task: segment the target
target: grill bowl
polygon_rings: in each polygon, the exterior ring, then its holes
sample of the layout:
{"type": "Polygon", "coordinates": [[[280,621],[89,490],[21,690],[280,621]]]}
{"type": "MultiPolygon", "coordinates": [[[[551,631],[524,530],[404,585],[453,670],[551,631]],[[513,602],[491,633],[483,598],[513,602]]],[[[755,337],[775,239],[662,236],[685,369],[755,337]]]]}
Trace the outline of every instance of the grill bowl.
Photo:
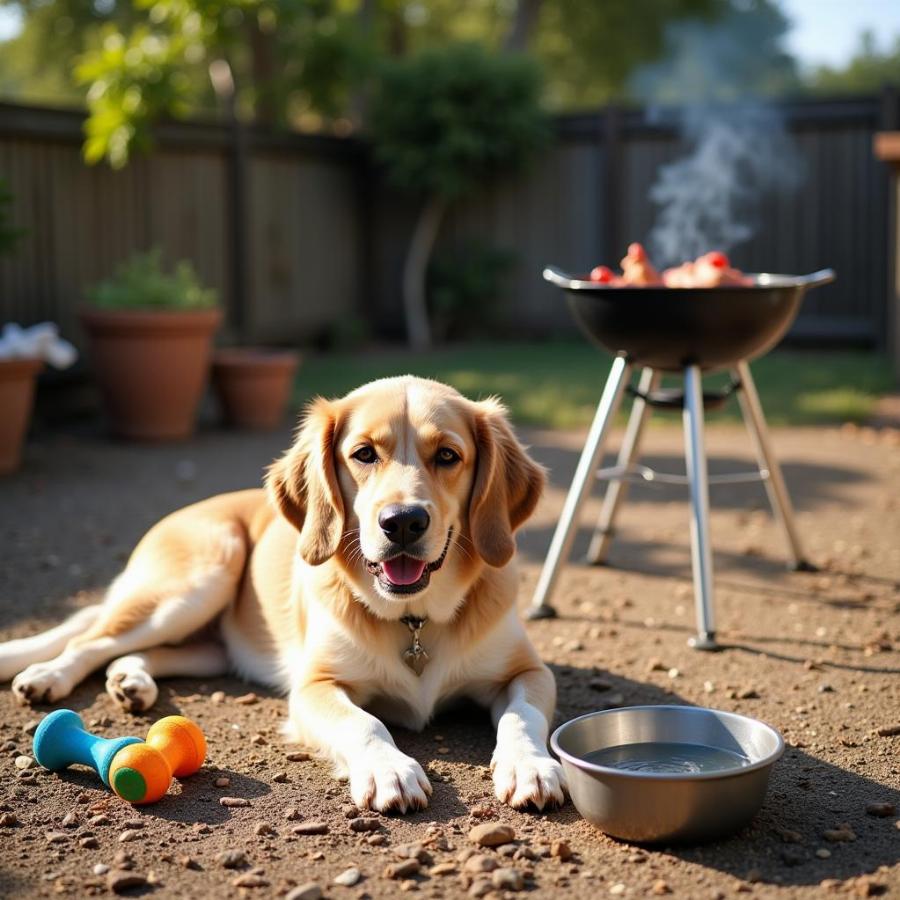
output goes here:
{"type": "Polygon", "coordinates": [[[754,285],[705,288],[613,287],[568,274],[554,267],[546,267],[543,278],[564,291],[570,309],[580,327],[591,340],[614,354],[625,355],[632,363],[664,371],[680,372],[688,365],[696,365],[705,370],[729,367],[740,361],[753,359],[771,349],[784,335],[795,319],[806,291],[813,287],[835,281],[835,271],[827,269],[805,276],[792,276],[763,273],[752,275],[754,285]]]}
{"type": "Polygon", "coordinates": [[[705,708],[672,705],[627,707],[591,713],[566,722],[553,733],[550,745],[563,764],[572,801],[583,817],[601,831],[627,841],[687,843],[719,839],[746,825],[761,807],[767,790],[771,768],[784,752],[784,740],[772,726],[742,715],[705,708]],[[694,744],[738,752],[750,761],[746,767],[695,773],[666,774],[655,772],[624,771],[591,762],[584,757],[601,748],[654,741],[694,744]]]}

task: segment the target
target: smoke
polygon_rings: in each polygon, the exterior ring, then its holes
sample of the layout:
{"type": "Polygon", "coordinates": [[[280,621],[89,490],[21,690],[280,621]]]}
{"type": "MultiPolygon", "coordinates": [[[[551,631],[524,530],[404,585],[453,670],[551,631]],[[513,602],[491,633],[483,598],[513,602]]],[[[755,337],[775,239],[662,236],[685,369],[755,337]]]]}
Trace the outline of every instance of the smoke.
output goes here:
{"type": "Polygon", "coordinates": [[[672,265],[714,249],[728,252],[751,239],[759,227],[762,202],[772,192],[793,189],[799,182],[799,159],[780,112],[760,98],[778,66],[791,65],[777,48],[777,23],[748,18],[737,12],[718,24],[679,23],[667,30],[668,54],[663,61],[641,69],[632,81],[632,91],[648,105],[648,117],[653,121],[672,121],[672,110],[664,111],[658,104],[677,100],[681,105],[675,120],[682,140],[689,146],[689,154],[661,167],[647,196],[659,210],[646,242],[653,258],[663,265],[672,265]]]}

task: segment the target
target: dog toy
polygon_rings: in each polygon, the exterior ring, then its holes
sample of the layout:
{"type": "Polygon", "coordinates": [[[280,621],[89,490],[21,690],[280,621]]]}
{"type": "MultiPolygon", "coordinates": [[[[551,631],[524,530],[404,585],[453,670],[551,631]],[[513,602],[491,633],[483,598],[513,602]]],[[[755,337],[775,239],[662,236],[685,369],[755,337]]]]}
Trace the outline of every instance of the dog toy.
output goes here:
{"type": "Polygon", "coordinates": [[[154,803],[166,793],[173,777],[184,777],[197,771],[205,759],[206,743],[203,733],[195,723],[183,716],[168,716],[155,723],[149,730],[146,741],[136,737],[107,739],[88,733],[80,716],[72,710],[62,709],[46,715],[35,732],[33,743],[34,756],[39,764],[52,771],[59,771],[74,763],[81,763],[94,769],[107,787],[132,804],[154,803]]]}

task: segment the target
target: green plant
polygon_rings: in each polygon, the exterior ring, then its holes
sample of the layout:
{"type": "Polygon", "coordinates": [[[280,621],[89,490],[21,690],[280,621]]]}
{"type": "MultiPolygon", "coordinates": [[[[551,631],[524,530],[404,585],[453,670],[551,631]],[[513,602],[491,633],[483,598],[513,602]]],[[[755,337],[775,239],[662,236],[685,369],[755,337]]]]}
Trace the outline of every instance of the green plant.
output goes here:
{"type": "Polygon", "coordinates": [[[550,136],[546,119],[540,107],[541,75],[532,59],[514,54],[497,54],[475,44],[455,44],[385,64],[372,111],[372,125],[376,156],[386,169],[389,180],[400,189],[424,198],[406,256],[403,277],[403,299],[410,342],[419,349],[429,346],[431,336],[426,304],[425,284],[428,264],[447,206],[484,184],[522,169],[550,136]]]}
{"type": "Polygon", "coordinates": [[[516,255],[510,250],[482,245],[469,240],[455,251],[436,255],[428,271],[428,301],[436,336],[442,339],[484,336],[494,331],[497,306],[503,290],[503,283],[515,263],[516,255]]]}
{"type": "Polygon", "coordinates": [[[9,219],[9,210],[12,200],[12,195],[8,188],[5,180],[0,177],[0,255],[11,252],[18,241],[24,234],[24,230],[11,226],[9,219]]]}
{"type": "Polygon", "coordinates": [[[145,253],[136,253],[118,266],[111,277],[100,282],[88,291],[88,298],[93,305],[105,309],[155,309],[178,310],[203,309],[216,306],[218,301],[217,292],[202,285],[190,261],[184,260],[177,262],[170,274],[163,270],[160,248],[155,248],[145,253]]]}

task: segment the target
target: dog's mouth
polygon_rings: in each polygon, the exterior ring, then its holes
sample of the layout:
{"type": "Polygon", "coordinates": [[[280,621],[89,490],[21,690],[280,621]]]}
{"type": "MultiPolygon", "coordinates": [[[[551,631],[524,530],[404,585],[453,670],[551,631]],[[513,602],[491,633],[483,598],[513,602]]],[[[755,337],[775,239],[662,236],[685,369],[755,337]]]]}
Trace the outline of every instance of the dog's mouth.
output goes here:
{"type": "Polygon", "coordinates": [[[452,535],[452,527],[448,532],[444,548],[440,556],[431,562],[406,554],[400,554],[380,562],[365,561],[366,569],[376,580],[381,588],[390,593],[397,594],[412,594],[421,591],[429,584],[432,573],[440,569],[444,562],[448,552],[452,535]]]}

